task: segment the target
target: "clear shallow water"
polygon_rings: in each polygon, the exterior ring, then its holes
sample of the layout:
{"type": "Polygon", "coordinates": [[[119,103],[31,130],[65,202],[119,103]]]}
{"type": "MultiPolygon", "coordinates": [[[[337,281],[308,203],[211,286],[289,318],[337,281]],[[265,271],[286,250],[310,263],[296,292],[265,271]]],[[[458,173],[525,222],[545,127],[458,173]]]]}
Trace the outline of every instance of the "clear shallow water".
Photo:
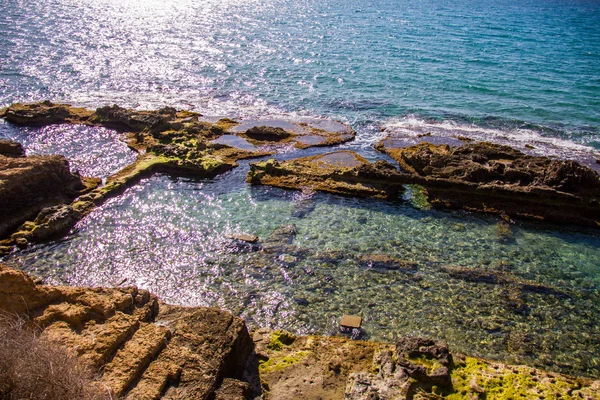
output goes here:
{"type": "MultiPolygon", "coordinates": [[[[429,132],[439,136],[464,136],[507,143],[534,153],[573,158],[593,163],[600,147],[600,4],[596,1],[529,0],[523,1],[333,1],[145,0],[7,0],[0,3],[0,104],[48,98],[93,107],[109,104],[150,108],[166,105],[194,109],[205,114],[265,118],[325,116],[352,124],[358,139],[341,147],[358,150],[369,159],[382,158],[369,146],[390,132],[409,136],[429,132]]],[[[281,190],[243,185],[243,168],[211,181],[192,181],[158,176],[145,181],[96,210],[65,239],[35,247],[10,259],[56,283],[111,285],[124,281],[151,289],[166,300],[189,305],[218,305],[245,317],[251,325],[281,327],[301,333],[332,333],[342,313],[362,314],[369,337],[382,340],[409,333],[423,334],[446,340],[457,350],[569,372],[598,376],[599,330],[600,239],[595,231],[523,223],[513,228],[513,239],[500,240],[496,220],[459,213],[422,210],[405,203],[376,203],[318,194],[312,200],[281,190]],[[293,223],[297,228],[295,261],[277,254],[235,252],[225,234],[237,231],[268,237],[278,225],[293,223]],[[453,278],[443,269],[453,265],[496,271],[551,287],[550,293],[514,293],[514,286],[471,282],[453,278]],[[418,263],[416,272],[382,271],[359,262],[357,256],[366,253],[386,254],[418,263]]],[[[128,163],[133,156],[107,129],[72,127],[23,129],[0,123],[0,135],[23,141],[28,151],[65,153],[84,174],[106,176],[128,163]]]]}
{"type": "Polygon", "coordinates": [[[297,192],[242,184],[246,166],[213,180],[176,179],[158,174],[98,208],[64,239],[34,247],[9,259],[28,271],[46,277],[50,282],[77,285],[101,285],[134,284],[151,290],[170,303],[223,307],[245,318],[249,325],[282,328],[299,333],[336,333],[338,319],[345,313],[363,315],[367,337],[378,340],[392,340],[400,335],[419,334],[446,340],[455,350],[577,374],[599,376],[600,332],[597,316],[600,311],[600,237],[596,231],[568,229],[524,223],[512,226],[512,238],[499,236],[498,220],[488,217],[420,209],[409,201],[377,202],[320,194],[308,198],[297,192]],[[240,251],[227,237],[232,233],[256,233],[263,241],[281,224],[293,224],[298,231],[292,245],[272,253],[240,251]],[[548,290],[517,290],[511,285],[483,283],[454,278],[446,271],[457,266],[500,272],[519,282],[542,285],[548,290]],[[415,270],[388,270],[360,259],[364,254],[387,255],[418,264],[415,270]]]}

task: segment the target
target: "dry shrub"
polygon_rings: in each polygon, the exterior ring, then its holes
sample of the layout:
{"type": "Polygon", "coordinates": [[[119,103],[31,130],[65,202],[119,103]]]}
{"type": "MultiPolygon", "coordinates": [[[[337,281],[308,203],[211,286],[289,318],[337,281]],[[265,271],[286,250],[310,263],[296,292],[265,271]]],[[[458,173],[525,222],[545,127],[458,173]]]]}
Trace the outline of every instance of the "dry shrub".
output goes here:
{"type": "Polygon", "coordinates": [[[50,400],[59,399],[63,400],[72,399],[92,400],[109,399],[99,391],[98,382],[93,380],[90,371],[79,364],[76,358],[69,355],[65,349],[39,337],[35,331],[26,327],[26,320],[5,314],[0,314],[0,399],[41,399],[50,400]]]}

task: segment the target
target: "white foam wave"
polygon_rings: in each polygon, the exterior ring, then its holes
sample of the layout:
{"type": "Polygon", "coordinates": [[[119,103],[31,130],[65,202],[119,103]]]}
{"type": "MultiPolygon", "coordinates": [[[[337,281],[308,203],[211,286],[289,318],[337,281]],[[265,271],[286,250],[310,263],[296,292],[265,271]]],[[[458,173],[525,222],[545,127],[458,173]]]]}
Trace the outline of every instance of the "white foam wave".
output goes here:
{"type": "Polygon", "coordinates": [[[411,138],[417,138],[429,134],[437,137],[458,138],[465,137],[477,141],[487,141],[510,146],[531,154],[579,160],[583,162],[588,162],[599,157],[600,153],[592,147],[563,138],[547,136],[538,131],[524,128],[512,128],[502,129],[481,127],[473,124],[461,124],[451,120],[437,121],[426,120],[413,115],[409,115],[402,118],[391,119],[382,124],[382,130],[385,135],[391,134],[411,138]]]}

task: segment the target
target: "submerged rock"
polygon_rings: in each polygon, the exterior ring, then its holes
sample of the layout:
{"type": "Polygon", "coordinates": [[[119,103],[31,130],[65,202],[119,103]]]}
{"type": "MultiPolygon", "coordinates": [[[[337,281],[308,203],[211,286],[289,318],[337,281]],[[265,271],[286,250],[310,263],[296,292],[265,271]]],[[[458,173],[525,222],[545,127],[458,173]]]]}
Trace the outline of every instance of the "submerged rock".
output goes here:
{"type": "Polygon", "coordinates": [[[247,181],[254,184],[265,184],[279,187],[303,190],[318,190],[339,194],[363,197],[389,198],[397,195],[402,189],[402,185],[394,182],[392,178],[397,174],[393,166],[383,161],[379,161],[373,164],[354,152],[350,151],[339,151],[320,155],[302,158],[281,162],[271,159],[263,162],[251,163],[251,168],[248,174],[247,181]]]}
{"type": "Polygon", "coordinates": [[[407,272],[413,272],[417,270],[417,264],[408,261],[382,254],[362,254],[358,256],[359,264],[365,268],[391,271],[395,270],[407,272]]]}
{"type": "Polygon", "coordinates": [[[260,146],[265,145],[279,147],[286,145],[292,145],[297,148],[303,149],[312,147],[331,146],[344,143],[353,140],[355,136],[355,131],[347,125],[337,121],[324,120],[318,119],[307,119],[307,122],[295,122],[283,120],[246,120],[233,126],[229,124],[226,127],[227,132],[247,139],[254,144],[260,146]]]}
{"type": "Polygon", "coordinates": [[[426,187],[432,205],[496,213],[504,215],[585,225],[596,227],[600,226],[600,178],[596,172],[574,161],[566,160],[553,160],[546,157],[530,156],[509,147],[490,143],[471,143],[455,147],[426,143],[404,148],[391,146],[392,141],[383,140],[375,147],[395,159],[409,176],[403,178],[426,187]]]}

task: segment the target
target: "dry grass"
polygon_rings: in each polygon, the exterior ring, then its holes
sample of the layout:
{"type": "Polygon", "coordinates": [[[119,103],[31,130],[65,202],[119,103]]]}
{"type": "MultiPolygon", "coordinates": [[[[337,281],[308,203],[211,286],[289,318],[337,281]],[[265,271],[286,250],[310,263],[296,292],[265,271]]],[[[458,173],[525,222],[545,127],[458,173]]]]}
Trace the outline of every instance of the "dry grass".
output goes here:
{"type": "Polygon", "coordinates": [[[109,399],[108,395],[102,394],[97,383],[92,377],[90,371],[80,365],[74,357],[69,356],[66,350],[39,337],[34,330],[25,328],[25,320],[6,314],[0,314],[0,399],[10,400],[14,399],[67,400],[71,399],[92,400],[109,399]]]}

